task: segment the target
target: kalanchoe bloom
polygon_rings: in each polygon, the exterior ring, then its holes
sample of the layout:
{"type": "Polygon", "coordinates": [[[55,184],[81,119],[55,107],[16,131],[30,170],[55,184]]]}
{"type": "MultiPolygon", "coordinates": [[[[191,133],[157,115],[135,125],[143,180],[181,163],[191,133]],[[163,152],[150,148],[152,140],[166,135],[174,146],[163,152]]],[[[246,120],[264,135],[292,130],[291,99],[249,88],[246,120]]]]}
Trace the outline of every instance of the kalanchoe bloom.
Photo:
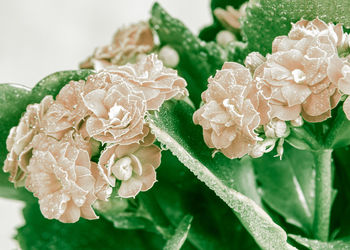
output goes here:
{"type": "MultiPolygon", "coordinates": [[[[344,58],[339,58],[335,55],[330,61],[330,65],[328,68],[328,73],[330,80],[338,85],[339,89],[343,94],[350,95],[350,63],[344,58]]],[[[350,99],[347,97],[343,105],[343,108],[346,115],[349,120],[350,120],[350,99]]]]}
{"type": "MultiPolygon", "coordinates": [[[[34,194],[39,200],[40,208],[43,215],[49,219],[56,219],[65,223],[74,223],[81,217],[88,219],[94,219],[98,218],[91,206],[96,199],[96,192],[95,188],[96,180],[93,175],[91,168],[97,168],[96,163],[94,166],[90,161],[90,157],[88,152],[71,144],[67,140],[58,141],[51,137],[41,134],[37,134],[33,140],[33,155],[28,166],[28,175],[26,181],[26,188],[34,194]]],[[[95,176],[101,180],[101,177],[95,176]]],[[[107,188],[105,192],[109,193],[107,188]]]]}
{"type": "Polygon", "coordinates": [[[222,70],[218,71],[214,78],[210,78],[208,88],[202,95],[204,105],[194,113],[193,119],[195,124],[199,124],[203,127],[204,139],[207,145],[211,148],[215,148],[230,158],[239,158],[250,152],[260,139],[254,130],[260,125],[265,124],[270,120],[268,114],[269,108],[266,100],[260,93],[250,74],[249,70],[240,64],[227,62],[223,66],[222,70]]]}
{"type": "Polygon", "coordinates": [[[142,22],[126,27],[117,31],[117,32],[114,36],[112,43],[109,45],[101,47],[96,49],[93,55],[84,62],[80,64],[80,68],[94,68],[98,70],[107,67],[111,65],[122,65],[136,58],[137,55],[142,54],[149,53],[153,49],[154,45],[153,35],[151,30],[148,24],[144,22],[142,22]]]}
{"type": "Polygon", "coordinates": [[[99,141],[106,143],[131,144],[139,141],[142,137],[144,122],[144,118],[147,107],[143,93],[134,91],[125,81],[121,80],[118,83],[111,86],[107,84],[105,88],[88,89],[91,92],[85,92],[82,94],[84,103],[91,112],[91,116],[87,118],[86,125],[86,130],[89,136],[99,141]]]}
{"type": "Polygon", "coordinates": [[[273,46],[273,54],[267,56],[267,61],[256,70],[255,74],[256,78],[262,85],[264,91],[264,95],[270,97],[271,113],[272,118],[276,117],[284,121],[291,120],[295,120],[301,114],[304,119],[310,122],[320,122],[330,117],[331,113],[331,109],[335,107],[339,101],[341,96],[335,83],[330,80],[327,73],[330,58],[337,55],[337,51],[334,37],[330,36],[329,32],[310,32],[305,35],[296,35],[299,26],[294,25],[289,36],[281,36],[274,39],[273,46]]]}
{"type": "Polygon", "coordinates": [[[6,142],[8,154],[3,167],[4,172],[9,172],[10,176],[9,180],[14,183],[17,184],[25,178],[25,174],[27,171],[27,167],[31,155],[32,147],[32,141],[34,136],[39,133],[42,126],[42,121],[45,114],[49,108],[54,103],[52,96],[48,96],[43,99],[41,103],[39,104],[28,105],[25,113],[19,122],[18,126],[12,128],[6,142]]]}
{"type": "Polygon", "coordinates": [[[141,191],[146,191],[150,189],[156,181],[156,174],[155,170],[160,164],[161,154],[161,150],[152,143],[156,140],[155,139],[154,135],[149,132],[149,129],[146,125],[144,133],[147,134],[140,143],[136,143],[128,145],[118,145],[116,144],[108,146],[104,152],[101,155],[99,162],[100,171],[111,186],[115,186],[116,179],[117,180],[121,181],[121,185],[118,191],[119,196],[126,198],[134,197],[141,191]]]}
{"type": "Polygon", "coordinates": [[[51,105],[43,119],[43,128],[46,134],[54,137],[59,139],[69,130],[73,128],[78,130],[81,125],[81,123],[84,119],[90,112],[84,104],[81,94],[83,91],[85,85],[85,81],[72,81],[63,87],[56,98],[55,104],[51,105]]]}
{"type": "Polygon", "coordinates": [[[348,43],[348,36],[343,31],[342,26],[340,23],[336,25],[332,23],[327,24],[318,18],[311,21],[302,19],[294,24],[291,30],[288,35],[290,39],[296,40],[300,40],[303,38],[309,37],[324,36],[328,38],[338,49],[341,49],[348,46],[347,41],[348,43]]]}
{"type": "Polygon", "coordinates": [[[177,71],[169,68],[164,67],[162,61],[158,59],[156,54],[151,54],[144,58],[139,62],[135,64],[127,64],[123,66],[115,67],[110,69],[111,73],[118,75],[127,80],[135,91],[141,91],[144,93],[147,104],[147,110],[158,110],[164,101],[176,97],[180,98],[181,97],[188,96],[188,92],[186,88],[187,83],[182,77],[178,76],[177,71]]]}
{"type": "Polygon", "coordinates": [[[239,19],[243,16],[245,15],[245,9],[239,10],[234,9],[232,6],[228,6],[227,5],[226,10],[221,8],[217,8],[214,10],[214,14],[221,23],[228,29],[230,29],[237,30],[241,28],[241,25],[239,19]]]}

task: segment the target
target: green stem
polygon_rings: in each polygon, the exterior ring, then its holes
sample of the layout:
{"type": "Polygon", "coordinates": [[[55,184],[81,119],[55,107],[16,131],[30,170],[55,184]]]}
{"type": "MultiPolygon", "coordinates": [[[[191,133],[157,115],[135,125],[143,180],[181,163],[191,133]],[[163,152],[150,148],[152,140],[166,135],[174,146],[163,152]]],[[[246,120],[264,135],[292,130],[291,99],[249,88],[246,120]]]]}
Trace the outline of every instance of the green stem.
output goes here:
{"type": "Polygon", "coordinates": [[[323,241],[327,241],[329,232],[330,216],[332,201],[332,171],[331,167],[332,157],[332,149],[326,149],[314,152],[316,167],[316,183],[315,206],[315,214],[313,227],[314,237],[319,240],[323,241]]]}
{"type": "Polygon", "coordinates": [[[337,136],[337,135],[342,127],[346,120],[345,113],[342,111],[343,110],[338,108],[336,117],[335,118],[331,128],[329,132],[326,137],[325,146],[326,148],[330,148],[332,147],[337,136]]]}

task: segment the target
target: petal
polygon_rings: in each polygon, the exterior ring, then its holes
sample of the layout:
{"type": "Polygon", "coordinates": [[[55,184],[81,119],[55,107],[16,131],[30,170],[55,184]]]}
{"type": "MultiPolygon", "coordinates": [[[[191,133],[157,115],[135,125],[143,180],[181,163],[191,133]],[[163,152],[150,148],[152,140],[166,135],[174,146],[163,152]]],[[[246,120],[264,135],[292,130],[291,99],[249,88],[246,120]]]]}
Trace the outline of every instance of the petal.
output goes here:
{"type": "Polygon", "coordinates": [[[330,97],[327,89],[325,90],[319,94],[311,94],[307,100],[306,100],[302,106],[304,112],[310,116],[318,116],[326,112],[331,109],[330,97]]]}
{"type": "Polygon", "coordinates": [[[78,221],[80,217],[80,208],[75,205],[75,204],[71,201],[67,203],[67,206],[64,213],[58,218],[58,220],[64,223],[74,223],[78,221]]]}
{"type": "Polygon", "coordinates": [[[286,86],[283,86],[281,89],[283,97],[285,98],[288,104],[288,106],[294,106],[300,104],[302,104],[308,97],[311,93],[311,91],[308,86],[303,85],[299,84],[290,84],[286,86]]]}
{"type": "Polygon", "coordinates": [[[285,105],[277,105],[271,104],[271,118],[277,117],[278,118],[284,121],[294,120],[297,119],[300,114],[301,110],[301,105],[297,105],[289,107],[285,105]]]}
{"type": "Polygon", "coordinates": [[[126,181],[122,181],[122,183],[118,191],[118,195],[123,198],[128,198],[135,197],[141,191],[143,183],[141,182],[143,181],[134,178],[130,178],[130,179],[126,181]]]}
{"type": "Polygon", "coordinates": [[[149,145],[151,146],[141,147],[133,154],[141,161],[141,162],[143,166],[146,165],[150,165],[156,168],[160,165],[161,159],[161,152],[160,148],[155,145],[149,145]]]}
{"type": "Polygon", "coordinates": [[[104,106],[103,104],[106,93],[106,91],[102,89],[96,89],[83,96],[83,99],[84,103],[88,109],[92,111],[97,117],[108,117],[108,112],[104,106]]]}

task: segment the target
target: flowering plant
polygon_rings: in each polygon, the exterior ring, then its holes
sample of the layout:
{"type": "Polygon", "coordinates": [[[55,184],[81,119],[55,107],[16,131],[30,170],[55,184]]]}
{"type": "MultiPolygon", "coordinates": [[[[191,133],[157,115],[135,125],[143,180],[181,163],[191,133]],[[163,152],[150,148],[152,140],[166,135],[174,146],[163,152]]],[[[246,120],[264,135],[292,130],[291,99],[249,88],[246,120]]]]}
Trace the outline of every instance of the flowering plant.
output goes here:
{"type": "Polygon", "coordinates": [[[214,23],[195,36],[178,20],[172,17],[157,3],[152,7],[150,20],[119,29],[110,44],[96,49],[76,70],[55,73],[43,79],[31,90],[12,84],[0,84],[0,162],[4,162],[0,180],[0,196],[26,201],[24,216],[27,224],[18,229],[17,239],[22,248],[85,249],[162,249],[256,249],[295,249],[303,247],[310,249],[350,249],[350,201],[348,184],[350,173],[347,163],[350,140],[350,30],[349,1],[332,2],[313,0],[307,2],[282,0],[236,1],[211,0],[214,23]]]}

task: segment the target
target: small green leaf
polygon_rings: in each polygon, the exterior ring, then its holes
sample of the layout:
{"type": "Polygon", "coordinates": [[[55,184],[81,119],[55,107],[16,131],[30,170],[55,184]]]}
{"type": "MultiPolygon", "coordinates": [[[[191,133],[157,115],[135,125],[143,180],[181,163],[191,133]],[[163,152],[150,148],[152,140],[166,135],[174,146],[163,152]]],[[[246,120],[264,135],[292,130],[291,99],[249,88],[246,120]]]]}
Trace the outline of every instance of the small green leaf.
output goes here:
{"type": "Polygon", "coordinates": [[[190,215],[186,215],[181,221],[175,231],[174,235],[167,241],[165,246],[164,249],[167,250],[179,250],[182,246],[184,243],[186,239],[191,226],[191,221],[192,223],[193,216],[190,215]]]}
{"type": "Polygon", "coordinates": [[[282,160],[274,156],[274,153],[270,153],[259,158],[253,160],[258,181],[261,185],[262,195],[263,200],[272,208],[280,214],[283,215],[288,222],[303,229],[307,233],[311,235],[314,216],[315,204],[315,166],[313,154],[308,151],[300,151],[286,144],[284,146],[284,154],[282,160]]]}
{"type": "Polygon", "coordinates": [[[182,22],[172,17],[156,2],[153,6],[151,13],[150,25],[157,33],[162,45],[168,45],[174,48],[178,53],[180,57],[180,61],[177,67],[179,74],[187,80],[190,97],[197,107],[199,106],[201,93],[206,89],[208,77],[214,74],[217,69],[220,69],[226,59],[226,54],[222,48],[213,42],[207,43],[204,42],[194,35],[186,28],[182,22]]]}
{"type": "Polygon", "coordinates": [[[312,250],[323,250],[336,249],[343,250],[350,249],[350,236],[348,237],[329,242],[323,242],[321,241],[304,238],[298,235],[289,234],[288,236],[300,244],[312,250]]]}
{"type": "Polygon", "coordinates": [[[233,209],[238,218],[250,233],[258,244],[263,248],[273,248],[285,249],[294,248],[286,242],[287,236],[285,232],[281,227],[274,223],[267,213],[251,199],[237,191],[240,175],[238,170],[241,164],[239,160],[230,160],[219,153],[212,159],[212,152],[205,144],[203,140],[201,128],[193,124],[192,117],[194,110],[189,105],[182,101],[172,101],[164,104],[159,113],[149,116],[150,126],[159,141],[165,145],[178,157],[180,161],[194,173],[198,179],[202,181],[233,209]]]}
{"type": "Polygon", "coordinates": [[[350,8],[350,1],[346,0],[339,0],[335,1],[323,0],[257,0],[250,2],[250,6],[247,7],[247,15],[243,21],[242,30],[247,41],[249,51],[257,51],[264,55],[271,52],[273,39],[278,36],[283,35],[287,35],[291,27],[291,23],[294,23],[298,21],[302,18],[309,20],[315,19],[317,17],[326,22],[343,23],[345,27],[350,28],[350,15],[347,13],[350,8]]]}

